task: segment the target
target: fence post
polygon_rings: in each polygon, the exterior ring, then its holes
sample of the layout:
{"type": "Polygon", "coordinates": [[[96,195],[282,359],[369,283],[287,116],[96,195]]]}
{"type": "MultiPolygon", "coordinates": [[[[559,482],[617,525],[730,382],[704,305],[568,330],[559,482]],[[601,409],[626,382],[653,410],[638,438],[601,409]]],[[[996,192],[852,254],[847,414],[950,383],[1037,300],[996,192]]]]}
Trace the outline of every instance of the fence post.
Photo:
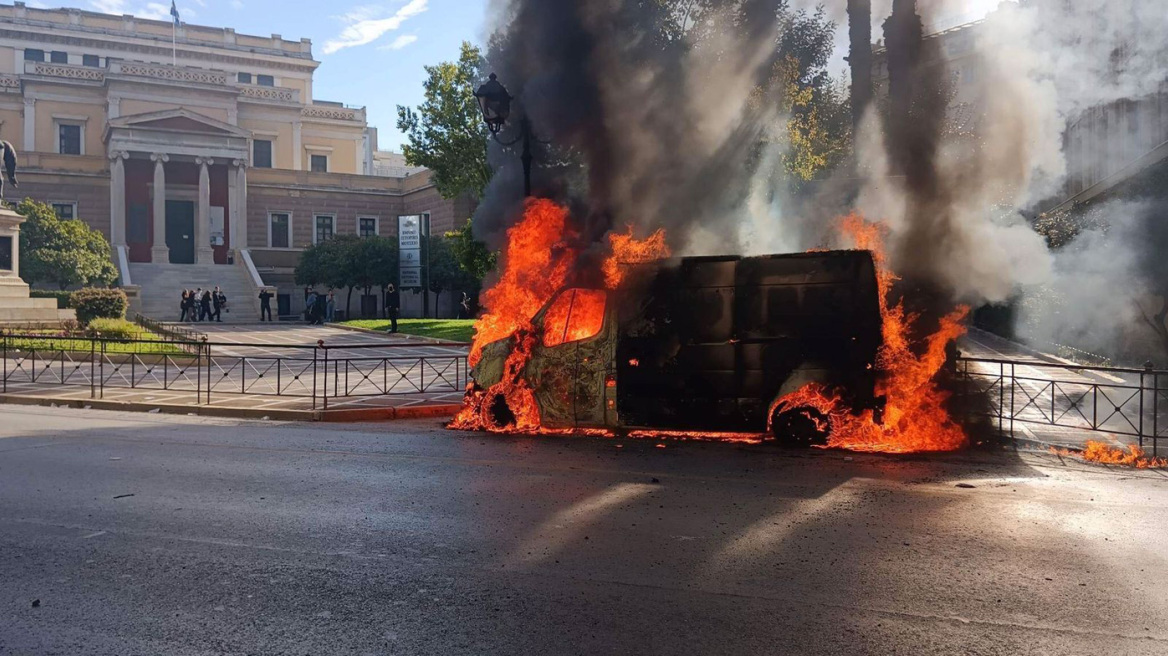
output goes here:
{"type": "Polygon", "coordinates": [[[1015,395],[1016,393],[1016,377],[1015,364],[1011,361],[1011,394],[1010,423],[1010,435],[1012,439],[1015,436],[1014,431],[1014,414],[1016,407],[1015,395]]]}
{"type": "Polygon", "coordinates": [[[96,398],[96,382],[95,377],[97,369],[95,364],[96,354],[96,346],[97,342],[95,337],[90,337],[91,345],[91,398],[96,398]]]}
{"type": "Polygon", "coordinates": [[[1159,438],[1158,425],[1158,411],[1159,371],[1153,374],[1153,399],[1152,403],[1153,423],[1152,435],[1153,443],[1153,455],[1158,457],[1158,442],[1159,438]]]}
{"type": "Polygon", "coordinates": [[[7,381],[8,377],[7,362],[8,338],[7,333],[0,331],[0,350],[2,350],[3,366],[3,380],[2,384],[4,393],[7,393],[7,381]]]}
{"type": "MultiPolygon", "coordinates": [[[[323,409],[328,410],[328,391],[327,387],[329,368],[329,354],[328,347],[324,344],[323,340],[318,340],[318,344],[324,351],[324,361],[323,394],[323,409]]],[[[336,381],[334,381],[334,393],[336,389],[336,381]]]]}
{"type": "Polygon", "coordinates": [[[207,364],[207,377],[206,400],[206,404],[210,405],[211,401],[212,374],[211,367],[212,360],[211,353],[211,347],[206,336],[203,336],[202,342],[205,349],[207,364]]]}
{"type": "Polygon", "coordinates": [[[99,367],[100,380],[99,385],[99,398],[104,399],[104,384],[105,380],[104,371],[104,367],[107,357],[107,344],[105,341],[101,341],[101,357],[99,367]]]}
{"type": "Polygon", "coordinates": [[[1147,373],[1151,371],[1153,365],[1150,361],[1145,363],[1144,371],[1140,373],[1139,392],[1139,424],[1138,428],[1139,438],[1139,445],[1141,449],[1144,448],[1144,424],[1145,404],[1144,402],[1146,390],[1145,377],[1147,373]]]}

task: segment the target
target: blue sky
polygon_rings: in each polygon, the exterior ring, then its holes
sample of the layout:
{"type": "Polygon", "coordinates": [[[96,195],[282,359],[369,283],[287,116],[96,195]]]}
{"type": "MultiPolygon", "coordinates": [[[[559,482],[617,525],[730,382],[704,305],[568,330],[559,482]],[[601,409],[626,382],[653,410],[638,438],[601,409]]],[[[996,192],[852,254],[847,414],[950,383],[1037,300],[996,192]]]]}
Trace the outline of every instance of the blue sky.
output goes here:
{"type": "MultiPolygon", "coordinates": [[[[315,76],[315,98],[368,107],[368,122],[379,129],[379,147],[399,149],[403,138],[396,128],[396,105],[417,105],[422,99],[423,65],[456,59],[461,41],[468,40],[478,43],[485,41],[483,22],[488,0],[340,0],[308,2],[304,0],[176,0],[183,22],[218,27],[231,27],[241,33],[262,35],[279,34],[288,39],[311,38],[314,56],[321,64],[315,76]]],[[[131,14],[169,21],[170,0],[77,0],[62,2],[26,0],[30,7],[73,7],[116,14],[131,14]]]]}

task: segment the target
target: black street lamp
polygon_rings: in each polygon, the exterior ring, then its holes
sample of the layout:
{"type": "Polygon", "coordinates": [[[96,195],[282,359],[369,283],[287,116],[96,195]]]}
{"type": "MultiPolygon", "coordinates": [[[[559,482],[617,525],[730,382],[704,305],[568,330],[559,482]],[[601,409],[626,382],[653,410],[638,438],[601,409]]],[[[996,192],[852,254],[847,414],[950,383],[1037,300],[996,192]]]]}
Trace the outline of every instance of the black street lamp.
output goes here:
{"type": "Polygon", "coordinates": [[[526,197],[531,197],[531,174],[532,156],[530,144],[532,139],[530,122],[524,114],[520,119],[520,135],[509,142],[505,142],[499,138],[498,134],[509,118],[512,97],[498,80],[495,73],[491,73],[488,81],[480,86],[474,93],[486,124],[494,139],[503,146],[512,146],[522,138],[523,146],[521,158],[524,170],[524,192],[526,197]]]}

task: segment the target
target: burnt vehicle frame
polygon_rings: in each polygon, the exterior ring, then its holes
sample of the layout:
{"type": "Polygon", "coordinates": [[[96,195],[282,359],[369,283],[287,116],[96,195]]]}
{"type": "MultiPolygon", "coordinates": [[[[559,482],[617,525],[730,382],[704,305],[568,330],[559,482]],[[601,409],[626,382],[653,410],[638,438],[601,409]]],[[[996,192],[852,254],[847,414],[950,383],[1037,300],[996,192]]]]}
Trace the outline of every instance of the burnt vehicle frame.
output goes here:
{"type": "MultiPolygon", "coordinates": [[[[882,341],[879,289],[872,254],[866,251],[827,251],[798,254],[752,256],[715,256],[676,258],[629,266],[618,291],[569,286],[554,295],[531,321],[537,339],[521,375],[534,395],[543,429],[649,430],[765,433],[796,442],[816,442],[825,437],[826,419],[808,407],[783,407],[776,402],[812,382],[835,389],[855,412],[873,408],[878,421],[883,399],[876,397],[876,360],[882,341]]],[[[475,390],[485,390],[503,378],[503,362],[515,344],[514,337],[488,344],[473,371],[475,390]]],[[[495,422],[502,427],[509,421],[504,399],[485,399],[498,410],[495,422]]]]}

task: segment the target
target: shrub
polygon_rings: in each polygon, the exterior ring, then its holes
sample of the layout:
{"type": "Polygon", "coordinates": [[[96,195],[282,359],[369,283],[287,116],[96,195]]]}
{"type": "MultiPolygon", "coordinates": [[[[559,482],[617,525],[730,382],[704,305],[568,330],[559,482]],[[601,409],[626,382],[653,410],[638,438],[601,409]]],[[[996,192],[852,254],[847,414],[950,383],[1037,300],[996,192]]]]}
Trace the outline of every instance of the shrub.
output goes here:
{"type": "Polygon", "coordinates": [[[128,298],[121,289],[85,288],[72,293],[70,300],[71,307],[76,311],[77,319],[82,323],[87,325],[94,319],[100,318],[123,319],[128,308],[128,298]]]}
{"type": "Polygon", "coordinates": [[[67,291],[47,290],[30,290],[30,297],[35,298],[56,298],[58,309],[65,309],[70,307],[70,299],[72,292],[67,291]]]}
{"type": "Polygon", "coordinates": [[[131,339],[137,336],[141,330],[137,324],[124,319],[102,318],[95,318],[90,321],[87,326],[87,332],[91,335],[114,339],[131,339]]]}

